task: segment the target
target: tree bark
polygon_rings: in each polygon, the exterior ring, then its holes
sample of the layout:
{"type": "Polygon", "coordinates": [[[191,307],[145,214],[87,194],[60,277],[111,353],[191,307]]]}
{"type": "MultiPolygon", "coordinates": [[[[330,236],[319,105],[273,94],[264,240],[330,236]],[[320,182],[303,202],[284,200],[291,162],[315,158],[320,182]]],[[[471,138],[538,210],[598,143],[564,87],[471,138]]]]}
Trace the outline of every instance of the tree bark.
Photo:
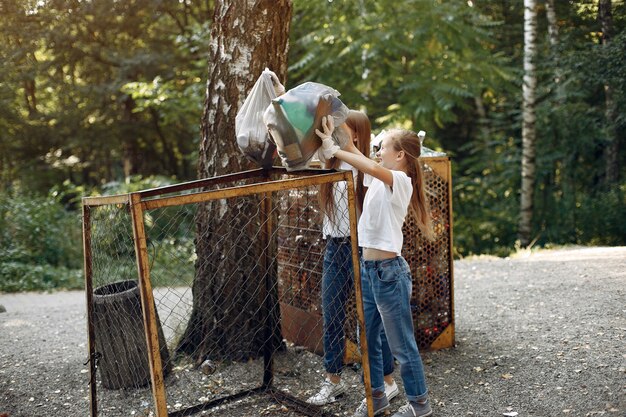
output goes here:
{"type": "Polygon", "coordinates": [[[535,64],[537,28],[536,0],[524,0],[524,65],[523,88],[523,102],[522,149],[521,186],[519,234],[520,243],[523,247],[527,247],[531,241],[534,201],[534,192],[536,177],[536,124],[535,99],[537,82],[535,64]]]}
{"type": "MultiPolygon", "coordinates": [[[[266,338],[263,330],[262,303],[265,298],[265,272],[259,262],[263,250],[254,236],[261,228],[258,216],[261,202],[259,196],[227,201],[220,201],[199,205],[196,216],[196,272],[193,288],[193,311],[177,351],[189,354],[199,362],[207,358],[218,359],[242,360],[258,356],[266,338]]],[[[249,169],[249,164],[236,145],[234,124],[237,111],[264,68],[269,66],[283,81],[287,66],[288,39],[292,9],[291,0],[221,0],[215,4],[209,59],[208,81],[201,130],[202,136],[198,169],[198,177],[203,178],[249,169]]],[[[280,342],[280,334],[274,338],[280,342]]]]}
{"type": "MultiPolygon", "coordinates": [[[[605,84],[604,88],[605,96],[605,111],[607,142],[604,153],[605,161],[605,183],[609,185],[618,183],[619,177],[619,142],[618,133],[616,127],[616,119],[617,113],[614,98],[613,87],[609,84],[605,84]]],[[[612,15],[612,7],[611,0],[600,0],[598,13],[602,31],[602,44],[606,47],[611,43],[613,22],[612,15]]]]}

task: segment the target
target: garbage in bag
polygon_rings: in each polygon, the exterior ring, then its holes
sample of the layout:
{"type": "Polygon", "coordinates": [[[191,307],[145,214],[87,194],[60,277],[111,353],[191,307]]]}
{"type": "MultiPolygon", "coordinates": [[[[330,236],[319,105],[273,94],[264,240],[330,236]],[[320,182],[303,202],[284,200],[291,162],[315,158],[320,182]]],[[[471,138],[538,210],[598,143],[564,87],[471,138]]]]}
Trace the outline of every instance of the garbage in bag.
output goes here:
{"type": "Polygon", "coordinates": [[[266,68],[262,73],[254,85],[246,99],[236,115],[235,124],[235,129],[238,146],[247,158],[265,168],[271,167],[276,149],[276,145],[272,142],[267,129],[263,120],[263,114],[276,95],[272,80],[272,72],[266,68]]]}
{"type": "MultiPolygon", "coordinates": [[[[321,130],[321,123],[322,117],[332,115],[336,127],[344,123],[348,115],[348,109],[338,97],[340,93],[334,89],[322,84],[311,82],[307,82],[294,88],[277,98],[273,99],[263,115],[263,119],[272,138],[276,145],[283,165],[289,170],[307,169],[314,155],[321,145],[321,140],[315,133],[316,128],[321,130]]],[[[348,140],[348,136],[344,129],[336,129],[333,138],[341,147],[348,140]]]]}

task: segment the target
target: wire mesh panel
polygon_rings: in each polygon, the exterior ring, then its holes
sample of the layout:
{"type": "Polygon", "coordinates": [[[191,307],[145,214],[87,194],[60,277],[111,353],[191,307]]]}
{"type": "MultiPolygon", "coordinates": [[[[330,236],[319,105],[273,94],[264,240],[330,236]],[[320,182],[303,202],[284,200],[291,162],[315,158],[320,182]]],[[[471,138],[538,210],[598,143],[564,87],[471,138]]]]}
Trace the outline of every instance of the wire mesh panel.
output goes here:
{"type": "MultiPolygon", "coordinates": [[[[327,231],[323,230],[323,213],[320,206],[320,191],[318,186],[279,194],[278,200],[281,205],[278,233],[278,268],[283,334],[286,339],[321,355],[324,353],[324,328],[322,324],[323,310],[322,294],[324,259],[327,253],[326,267],[348,272],[352,264],[336,251],[352,241],[341,236],[332,236],[326,234],[334,231],[332,225],[342,223],[348,216],[347,210],[347,194],[333,192],[335,211],[338,219],[330,219],[326,215],[327,231]],[[327,252],[327,244],[334,239],[333,248],[327,252]]],[[[344,339],[340,342],[344,344],[343,364],[351,364],[360,361],[358,350],[358,331],[356,305],[353,293],[354,288],[352,279],[346,279],[338,285],[328,288],[328,292],[339,291],[343,293],[331,295],[325,302],[335,304],[345,308],[345,315],[340,311],[337,318],[331,319],[330,326],[343,326],[344,339]]]]}
{"type": "MultiPolygon", "coordinates": [[[[413,278],[413,292],[411,302],[416,341],[421,349],[436,349],[454,346],[454,327],[452,249],[451,188],[450,163],[448,158],[422,158],[426,185],[436,237],[435,241],[430,242],[422,237],[413,219],[408,216],[403,228],[404,242],[402,254],[409,264],[413,278]]],[[[322,313],[320,292],[323,262],[317,259],[323,255],[326,241],[322,239],[322,218],[316,189],[308,193],[299,191],[287,197],[285,201],[296,200],[295,204],[289,205],[289,211],[283,210],[282,214],[288,217],[282,225],[279,255],[283,268],[278,272],[290,281],[292,288],[296,289],[286,308],[288,315],[281,318],[286,323],[287,335],[312,351],[322,353],[323,328],[310,326],[307,334],[291,335],[288,331],[290,322],[318,323],[322,313]],[[284,262],[285,253],[289,255],[289,262],[284,262]],[[289,232],[292,239],[282,238],[289,232]],[[305,216],[305,212],[319,214],[305,216]],[[300,221],[304,217],[306,222],[300,221]]],[[[350,303],[347,307],[349,311],[346,323],[347,362],[359,361],[359,351],[356,345],[358,327],[349,319],[356,317],[356,304],[350,303]]]]}
{"type": "Polygon", "coordinates": [[[409,264],[413,277],[413,291],[411,302],[416,340],[421,349],[436,349],[454,346],[453,274],[452,267],[452,224],[450,163],[448,158],[423,158],[423,169],[436,239],[432,242],[423,238],[413,220],[408,217],[403,228],[404,242],[402,254],[409,264]]]}
{"type": "MultiPolygon", "coordinates": [[[[98,367],[92,376],[92,414],[104,416],[151,415],[290,416],[322,416],[353,411],[364,396],[360,373],[345,371],[345,379],[358,387],[344,401],[325,408],[316,407],[304,401],[319,388],[323,379],[324,365],[321,357],[305,348],[307,336],[323,330],[321,311],[321,274],[326,242],[322,237],[321,214],[316,203],[319,184],[347,179],[346,174],[297,175],[278,170],[272,175],[242,175],[227,181],[200,183],[138,193],[128,197],[128,203],[107,204],[102,200],[88,210],[85,245],[89,313],[91,357],[98,367]],[[303,320],[293,315],[295,304],[301,311],[314,313],[303,320]],[[153,316],[148,307],[153,304],[153,316]]],[[[357,328],[356,287],[350,284],[347,322],[357,328]]],[[[346,223],[355,225],[354,207],[342,214],[346,223]]],[[[356,246],[348,240],[348,258],[357,259],[356,246]]],[[[356,346],[356,330],[351,330],[348,336],[356,346]]],[[[349,201],[347,193],[340,198],[349,201]]]]}
{"type": "MultiPolygon", "coordinates": [[[[144,388],[150,383],[150,370],[148,362],[148,356],[137,276],[137,267],[130,206],[127,202],[91,207],[89,211],[89,234],[90,274],[88,286],[91,290],[89,300],[90,326],[93,330],[90,337],[94,347],[91,357],[92,363],[98,367],[97,386],[103,388],[97,390],[97,404],[102,415],[127,415],[125,408],[138,411],[146,407],[151,400],[151,391],[144,388]]],[[[168,354],[164,350],[161,356],[167,360],[168,354]]]]}

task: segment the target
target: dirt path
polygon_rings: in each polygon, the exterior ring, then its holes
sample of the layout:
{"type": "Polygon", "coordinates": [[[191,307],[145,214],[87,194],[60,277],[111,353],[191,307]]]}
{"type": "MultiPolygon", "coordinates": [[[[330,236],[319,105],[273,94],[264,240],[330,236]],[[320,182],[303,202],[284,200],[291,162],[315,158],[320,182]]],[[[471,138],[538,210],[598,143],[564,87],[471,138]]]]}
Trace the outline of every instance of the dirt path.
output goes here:
{"type": "MultiPolygon", "coordinates": [[[[524,257],[501,259],[488,257],[455,262],[456,348],[423,354],[436,416],[609,416],[626,416],[626,247],[616,248],[589,248],[543,251],[524,257]]],[[[0,304],[8,310],[0,315],[0,415],[7,412],[12,417],[60,416],[89,416],[86,356],[86,331],[84,297],[83,292],[60,292],[52,294],[0,294],[0,304]]],[[[243,416],[235,409],[205,415],[243,416]]],[[[403,402],[395,399],[392,407],[397,408],[403,402]]],[[[286,416],[285,412],[277,411],[276,415],[286,416]]]]}

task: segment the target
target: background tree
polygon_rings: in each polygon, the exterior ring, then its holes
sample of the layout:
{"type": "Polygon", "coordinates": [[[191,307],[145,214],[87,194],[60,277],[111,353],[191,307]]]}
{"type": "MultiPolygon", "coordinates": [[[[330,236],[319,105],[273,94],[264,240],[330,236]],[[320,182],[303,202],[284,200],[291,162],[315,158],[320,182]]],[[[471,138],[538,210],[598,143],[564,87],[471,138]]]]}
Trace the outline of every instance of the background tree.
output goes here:
{"type": "Polygon", "coordinates": [[[537,83],[535,68],[537,28],[537,17],[536,4],[534,0],[524,0],[524,66],[523,89],[523,105],[522,148],[521,183],[520,202],[521,200],[519,230],[520,242],[523,247],[527,247],[531,243],[532,223],[534,201],[536,161],[535,148],[536,137],[535,94],[537,83]]]}
{"type": "MultiPolygon", "coordinates": [[[[606,108],[605,112],[607,137],[608,142],[605,151],[606,170],[605,181],[608,185],[616,184],[619,177],[619,159],[618,159],[620,144],[616,126],[616,114],[617,110],[615,104],[613,88],[611,84],[607,83],[604,86],[606,108]]],[[[613,34],[613,28],[612,5],[611,0],[600,0],[599,5],[598,17],[601,24],[602,36],[602,45],[608,47],[611,41],[613,34]]]]}
{"type": "Polygon", "coordinates": [[[133,175],[165,174],[189,180],[195,176],[194,164],[199,120],[201,113],[201,79],[204,69],[200,68],[201,51],[198,47],[208,35],[211,2],[163,2],[151,0],[103,1],[48,0],[19,2],[5,1],[0,2],[0,48],[2,55],[2,102],[13,111],[1,114],[0,118],[9,128],[0,132],[0,145],[12,151],[3,163],[4,188],[15,187],[42,192],[66,180],[76,184],[98,185],[133,175]]]}
{"type": "MultiPolygon", "coordinates": [[[[295,0],[294,17],[300,23],[292,29],[290,56],[290,76],[294,84],[310,79],[320,80],[337,88],[347,104],[365,109],[372,118],[375,131],[393,125],[425,129],[428,133],[426,145],[444,150],[452,157],[455,230],[455,248],[459,254],[490,252],[508,254],[519,238],[522,137],[522,100],[524,11],[523,2],[473,2],[411,1],[309,2],[295,0]],[[439,90],[447,87],[448,77],[460,88],[460,94],[446,95],[451,100],[444,107],[439,90]]],[[[624,61],[617,44],[603,51],[598,49],[600,28],[597,2],[554,2],[555,23],[552,28],[558,31],[558,46],[550,46],[548,17],[539,3],[536,72],[537,78],[536,107],[536,175],[533,200],[532,229],[538,245],[580,242],[615,242],[622,229],[615,203],[624,204],[624,183],[620,182],[609,191],[601,191],[596,185],[605,175],[603,152],[607,132],[601,128],[605,117],[603,83],[610,79],[621,104],[624,89],[621,74],[624,61]]],[[[621,3],[614,7],[614,32],[624,34],[625,5],[621,3]]],[[[623,136],[623,119],[618,113],[616,123],[618,135],[623,136]]],[[[624,151],[618,150],[618,161],[624,161],[624,151]]],[[[613,41],[623,45],[621,37],[616,35],[613,41]]]]}
{"type": "Polygon", "coordinates": [[[549,42],[553,59],[552,59],[554,67],[554,83],[557,89],[556,94],[559,100],[562,100],[563,95],[561,82],[562,76],[562,70],[560,66],[559,57],[560,53],[559,48],[560,48],[559,41],[559,28],[556,11],[555,0],[546,0],[545,7],[546,5],[546,15],[548,23],[548,28],[549,42]]]}
{"type": "Polygon", "coordinates": [[[496,23],[465,3],[433,1],[409,1],[401,2],[365,0],[356,2],[298,2],[296,12],[299,25],[294,25],[292,36],[293,47],[290,54],[290,76],[295,84],[309,80],[323,82],[338,89],[347,105],[365,109],[375,124],[380,126],[398,124],[406,127],[430,131],[458,121],[459,110],[473,108],[473,98],[490,92],[495,84],[513,79],[507,68],[504,54],[493,50],[493,44],[490,40],[490,30],[496,23]]]}
{"type": "MultiPolygon", "coordinates": [[[[263,318],[255,314],[262,302],[260,286],[264,285],[258,262],[260,251],[248,250],[259,245],[253,237],[259,226],[251,214],[258,211],[260,200],[251,196],[224,207],[220,201],[199,206],[196,218],[196,274],[193,286],[193,310],[187,330],[177,349],[202,361],[210,351],[214,358],[245,359],[257,356],[265,340],[265,334],[260,331],[263,318]],[[213,292],[213,288],[229,288],[227,292],[213,292]]],[[[201,128],[202,138],[198,168],[198,177],[203,178],[241,171],[251,166],[236,146],[234,123],[238,108],[265,67],[271,68],[283,79],[286,72],[288,40],[292,7],[290,0],[225,0],[216,2],[211,37],[207,89],[201,128]]]]}
{"type": "MultiPolygon", "coordinates": [[[[206,53],[214,2],[191,0],[170,1],[154,0],[0,0],[0,206],[1,215],[11,220],[25,201],[47,201],[62,207],[70,220],[51,227],[75,227],[67,236],[80,232],[75,210],[82,195],[123,192],[195,178],[207,73],[206,53]]],[[[522,142],[523,2],[495,2],[427,0],[360,0],[356,2],[295,0],[290,34],[289,87],[311,79],[338,88],[346,105],[368,111],[375,132],[394,125],[428,131],[426,146],[446,151],[452,159],[455,250],[458,256],[482,253],[509,255],[519,237],[522,142]]],[[[626,108],[626,2],[575,0],[565,2],[548,0],[537,3],[536,173],[531,230],[536,247],[557,244],[626,245],[623,209],[626,204],[626,113],[616,110],[626,108]]],[[[38,258],[57,268],[55,259],[35,250],[22,235],[7,235],[0,245],[0,268],[18,281],[38,258]],[[22,263],[19,270],[9,268],[18,247],[22,263]]],[[[45,225],[47,211],[36,212],[37,203],[21,221],[45,225]]],[[[74,273],[74,262],[63,265],[74,273]]],[[[46,276],[60,276],[54,270],[46,276]]]]}

